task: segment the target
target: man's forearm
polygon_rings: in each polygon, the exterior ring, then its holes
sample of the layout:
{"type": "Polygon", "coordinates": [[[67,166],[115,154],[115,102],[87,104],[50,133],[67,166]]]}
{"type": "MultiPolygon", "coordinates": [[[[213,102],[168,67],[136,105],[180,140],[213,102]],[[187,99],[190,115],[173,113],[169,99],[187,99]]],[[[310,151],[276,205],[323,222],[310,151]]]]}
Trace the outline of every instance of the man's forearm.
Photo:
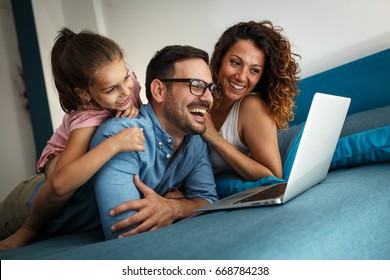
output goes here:
{"type": "Polygon", "coordinates": [[[174,220],[177,221],[186,218],[195,214],[193,210],[208,204],[209,202],[206,200],[202,198],[194,198],[192,199],[183,198],[179,199],[171,199],[172,201],[173,212],[174,216],[174,220]]]}

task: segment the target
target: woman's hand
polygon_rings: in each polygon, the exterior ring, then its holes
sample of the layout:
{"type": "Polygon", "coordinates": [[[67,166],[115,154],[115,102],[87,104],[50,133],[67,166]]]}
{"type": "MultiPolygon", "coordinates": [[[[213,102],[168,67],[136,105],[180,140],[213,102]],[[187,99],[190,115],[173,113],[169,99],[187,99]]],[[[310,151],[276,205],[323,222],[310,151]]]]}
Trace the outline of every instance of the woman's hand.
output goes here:
{"type": "Polygon", "coordinates": [[[216,129],[211,116],[208,114],[206,118],[205,123],[206,129],[202,136],[207,142],[211,142],[215,138],[220,136],[217,130],[216,129]]]}

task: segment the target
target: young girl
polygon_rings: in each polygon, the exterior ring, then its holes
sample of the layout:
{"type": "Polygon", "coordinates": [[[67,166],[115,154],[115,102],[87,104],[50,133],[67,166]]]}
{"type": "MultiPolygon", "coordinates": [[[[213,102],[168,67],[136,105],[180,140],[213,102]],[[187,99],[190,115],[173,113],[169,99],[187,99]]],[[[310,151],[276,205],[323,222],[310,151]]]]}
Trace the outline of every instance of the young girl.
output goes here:
{"type": "Polygon", "coordinates": [[[76,34],[67,28],[63,28],[57,37],[51,55],[52,73],[62,109],[66,113],[60,126],[52,136],[42,153],[37,165],[39,171],[44,173],[47,181],[40,187],[30,208],[28,202],[38,184],[44,178],[41,173],[26,180],[17,187],[0,205],[0,239],[7,238],[0,242],[0,249],[16,248],[27,244],[39,234],[39,229],[51,218],[58,213],[76,190],[90,179],[98,169],[102,166],[116,153],[134,151],[144,151],[144,138],[142,129],[133,127],[125,129],[118,134],[111,137],[93,149],[88,151],[89,142],[96,128],[106,119],[114,116],[119,117],[137,117],[138,109],[142,104],[139,96],[140,86],[134,74],[125,63],[122,50],[115,42],[110,39],[94,33],[86,31],[76,34]]]}

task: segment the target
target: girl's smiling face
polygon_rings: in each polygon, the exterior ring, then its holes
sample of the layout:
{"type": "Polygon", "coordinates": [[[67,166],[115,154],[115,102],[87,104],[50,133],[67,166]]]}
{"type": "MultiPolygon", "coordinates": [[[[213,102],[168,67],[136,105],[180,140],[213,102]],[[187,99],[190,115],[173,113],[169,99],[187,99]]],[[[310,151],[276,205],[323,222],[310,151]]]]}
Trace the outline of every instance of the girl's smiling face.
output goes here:
{"type": "Polygon", "coordinates": [[[100,69],[95,78],[95,82],[91,89],[92,99],[103,108],[111,110],[123,111],[127,109],[132,103],[130,96],[132,94],[132,90],[134,86],[130,71],[123,59],[119,59],[104,66],[100,69]]]}
{"type": "Polygon", "coordinates": [[[240,40],[233,44],[223,58],[218,75],[219,82],[222,87],[222,93],[224,97],[233,100],[237,100],[244,96],[252,91],[259,81],[263,72],[265,63],[265,56],[264,52],[256,47],[252,41],[248,40],[240,40]]]}

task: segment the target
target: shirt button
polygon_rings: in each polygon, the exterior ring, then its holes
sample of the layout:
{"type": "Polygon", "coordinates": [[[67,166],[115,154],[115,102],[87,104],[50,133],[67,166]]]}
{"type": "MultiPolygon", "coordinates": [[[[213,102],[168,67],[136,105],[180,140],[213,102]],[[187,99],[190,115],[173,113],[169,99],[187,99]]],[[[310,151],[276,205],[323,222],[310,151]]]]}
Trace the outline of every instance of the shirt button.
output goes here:
{"type": "Polygon", "coordinates": [[[167,140],[168,143],[171,143],[172,141],[171,137],[170,139],[169,137],[167,140]]]}
{"type": "Polygon", "coordinates": [[[158,145],[161,146],[163,144],[160,140],[160,142],[158,142],[158,145]]]}
{"type": "Polygon", "coordinates": [[[172,156],[170,154],[166,154],[166,158],[168,159],[172,156]]]}

